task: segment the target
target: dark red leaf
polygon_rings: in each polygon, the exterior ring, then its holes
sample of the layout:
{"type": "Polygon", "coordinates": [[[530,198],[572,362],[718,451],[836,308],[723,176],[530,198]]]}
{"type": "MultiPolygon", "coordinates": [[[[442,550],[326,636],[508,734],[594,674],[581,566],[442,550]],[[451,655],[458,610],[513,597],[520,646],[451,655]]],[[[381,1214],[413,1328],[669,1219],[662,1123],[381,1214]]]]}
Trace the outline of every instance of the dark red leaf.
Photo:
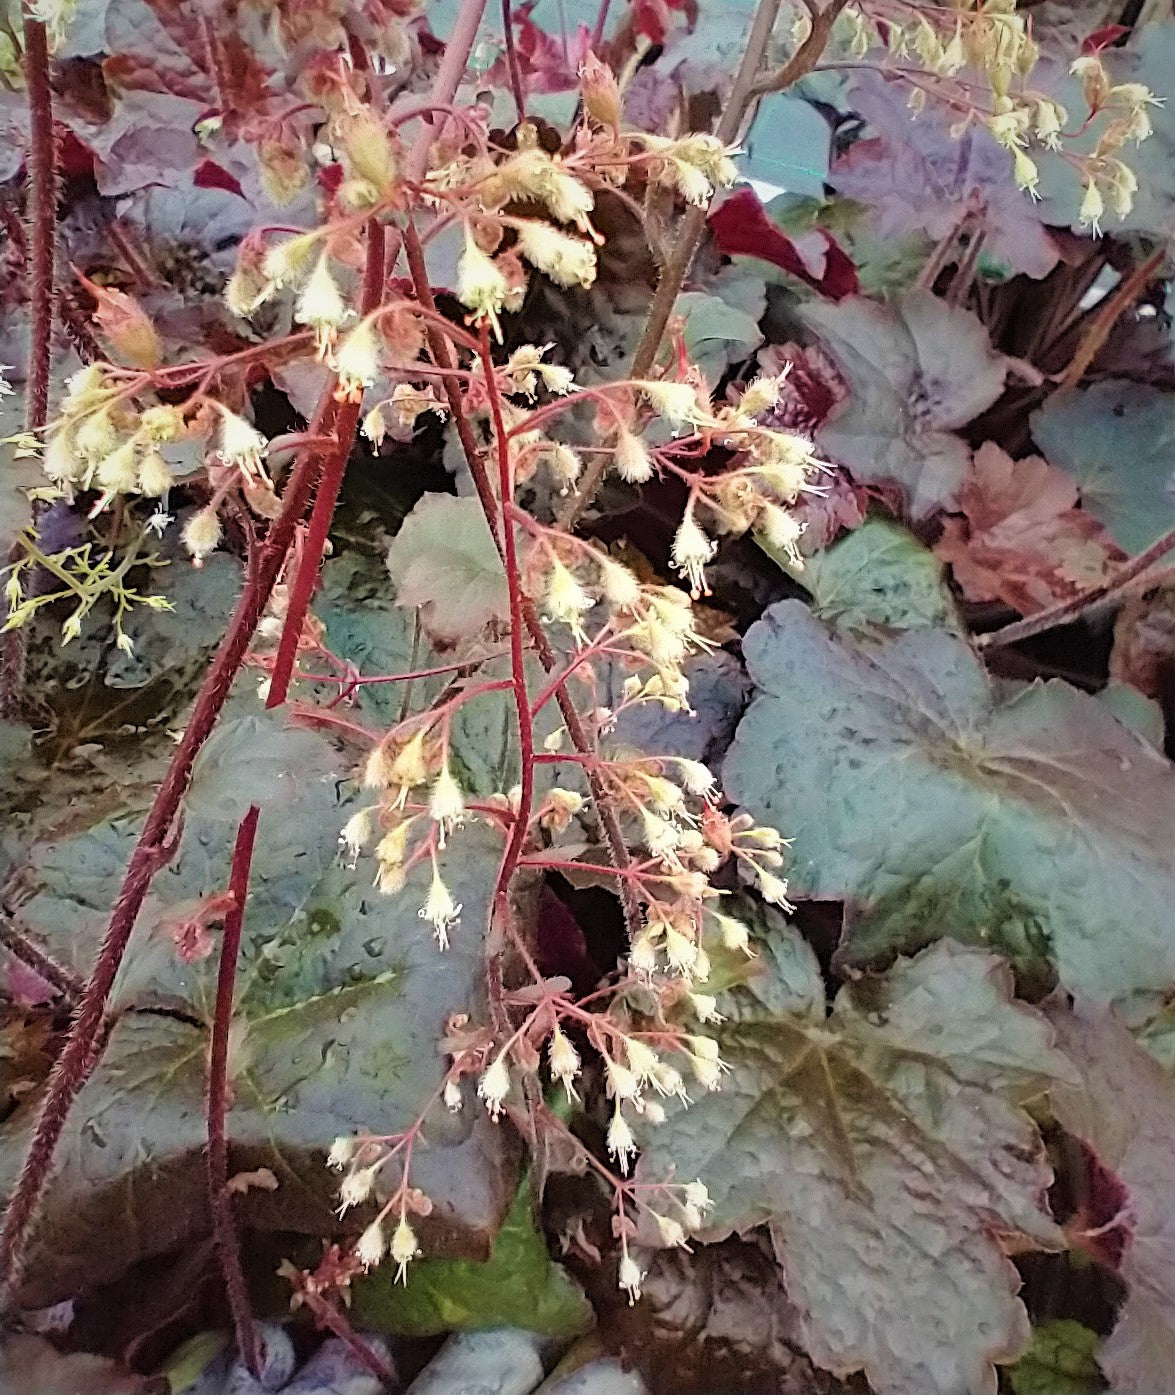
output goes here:
{"type": "Polygon", "coordinates": [[[668,25],[669,8],[664,0],[635,0],[633,9],[635,33],[646,36],[652,44],[660,44],[664,43],[668,25]]]}
{"type": "Polygon", "coordinates": [[[195,169],[193,183],[196,188],[217,188],[244,197],[244,191],[238,179],[229,171],[213,160],[205,157],[195,169]]]}
{"type": "Polygon", "coordinates": [[[58,152],[59,170],[63,177],[75,177],[92,175],[94,170],[94,154],[69,127],[61,127],[58,141],[58,152]]]}
{"type": "Polygon", "coordinates": [[[1109,1270],[1118,1273],[1135,1228],[1129,1189],[1120,1176],[1102,1161],[1086,1140],[1078,1139],[1085,1167],[1085,1182],[1086,1194],[1076,1215],[1066,1226],[1066,1232],[1074,1245],[1109,1270]]]}
{"type": "Polygon", "coordinates": [[[826,230],[819,230],[826,243],[827,251],[823,275],[818,279],[812,275],[793,242],[770,217],[756,193],[751,188],[743,188],[725,200],[709,217],[709,224],[718,250],[726,256],[744,255],[759,258],[790,273],[829,299],[836,300],[859,293],[859,284],[855,264],[826,230]]]}
{"type": "Polygon", "coordinates": [[[591,48],[591,32],[588,26],[580,24],[573,35],[565,39],[552,35],[535,24],[530,17],[534,3],[519,6],[515,20],[517,52],[525,90],[536,94],[564,91],[577,86],[579,69],[591,48]]]}
{"type": "Polygon", "coordinates": [[[1082,42],[1081,51],[1083,55],[1092,55],[1116,43],[1116,41],[1130,32],[1130,27],[1119,24],[1111,24],[1102,27],[1092,33],[1082,42]]]}

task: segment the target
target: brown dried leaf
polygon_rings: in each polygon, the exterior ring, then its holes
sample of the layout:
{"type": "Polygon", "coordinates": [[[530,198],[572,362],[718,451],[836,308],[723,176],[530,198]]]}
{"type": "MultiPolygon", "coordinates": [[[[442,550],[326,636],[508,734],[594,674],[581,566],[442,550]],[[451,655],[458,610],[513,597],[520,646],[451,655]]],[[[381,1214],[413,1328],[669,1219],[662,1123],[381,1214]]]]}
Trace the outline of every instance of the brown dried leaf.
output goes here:
{"type": "Polygon", "coordinates": [[[952,567],[956,580],[969,600],[1001,600],[1025,616],[1101,582],[1125,556],[1093,515],[1079,508],[1079,490],[1071,477],[1036,455],[1016,462],[993,442],[986,442],[972,457],[970,473],[958,494],[962,515],[945,518],[943,535],[934,551],[952,567]]]}
{"type": "Polygon", "coordinates": [[[260,1167],[254,1170],[239,1172],[228,1178],[225,1189],[230,1193],[245,1194],[252,1188],[257,1188],[271,1192],[276,1191],[280,1184],[272,1170],[267,1167],[260,1167]]]}

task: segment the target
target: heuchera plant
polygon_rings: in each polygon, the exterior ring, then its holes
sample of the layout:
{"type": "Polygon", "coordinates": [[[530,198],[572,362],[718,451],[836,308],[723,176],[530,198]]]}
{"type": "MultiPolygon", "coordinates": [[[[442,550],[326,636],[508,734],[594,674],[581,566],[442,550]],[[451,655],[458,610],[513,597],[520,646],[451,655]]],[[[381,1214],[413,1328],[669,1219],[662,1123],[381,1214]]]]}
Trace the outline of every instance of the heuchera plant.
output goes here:
{"type": "MultiPolygon", "coordinates": [[[[257,341],[227,353],[176,353],[132,296],[91,283],[100,346],[50,405],[50,329],[62,289],[54,274],[55,160],[48,55],[70,26],[70,3],[40,0],[24,16],[24,62],[30,111],[29,230],[31,333],[26,450],[41,458],[45,500],[70,500],[88,523],[82,542],[53,553],[30,531],[7,574],[8,633],[55,600],[77,598],[61,634],[67,644],[100,598],[112,598],[118,646],[133,649],[122,622],[130,606],[166,604],[130,586],[131,569],[151,564],[178,490],[200,502],[181,529],[193,567],[224,546],[228,523],[247,546],[245,588],[143,829],[44,1103],[27,1162],[6,1215],[0,1257],[8,1281],[21,1265],[67,1115],[92,1068],[108,996],[153,875],[169,861],[188,778],[243,664],[262,669],[261,701],[368,746],[359,774],[369,802],[340,832],[344,859],[371,855],[379,895],[400,896],[412,867],[432,869],[420,917],[442,955],[456,935],[484,942],[485,1020],[454,1016],[442,1045],[448,1069],[411,1127],[391,1137],[362,1132],[333,1142],[341,1210],[380,1196],[381,1208],[352,1248],[298,1285],[312,1299],[385,1261],[407,1282],[420,1249],[412,1222],[432,1204],[413,1182],[412,1159],[437,1111],[461,1109],[467,1079],[487,1113],[535,1142],[557,1135],[612,1196],[621,1288],[640,1294],[644,1248],[683,1245],[705,1224],[710,1195],[672,1163],[633,1175],[638,1139],[666,1119],[665,1105],[723,1089],[716,990],[753,951],[747,926],[726,908],[737,881],[786,908],[783,841],[777,830],[722,811],[711,769],[698,760],[613,749],[606,740],[624,711],[645,703],[688,711],[687,661],[708,647],[693,611],[719,538],[752,530],[799,568],[797,500],[826,486],[810,440],[776,424],[781,372],[714,398],[671,314],[716,190],[737,182],[737,142],[757,98],[795,83],[831,48],[840,67],[870,67],[904,84],[914,111],[931,102],[950,112],[955,136],[982,125],[1003,145],[1025,199],[1037,190],[1036,150],[1059,151],[1083,185],[1082,222],[1128,213],[1136,186],[1124,148],[1148,135],[1151,94],[1139,83],[1112,85],[1096,52],[1076,59],[1097,145],[1070,151],[1067,112],[1032,83],[1037,45],[1011,0],[958,7],[879,0],[804,4],[784,19],[780,0],[759,0],[730,99],[715,129],[654,134],[624,127],[621,96],[634,68],[623,53],[603,61],[605,3],[580,65],[577,114],[564,131],[529,117],[508,0],[504,76],[517,108],[511,131],[493,129],[485,107],[458,97],[485,0],[462,0],[426,100],[388,99],[387,71],[419,57],[412,2],[365,4],[360,26],[273,11],[290,75],[243,74],[235,14],[207,9],[195,28],[227,101],[202,122],[211,143],[225,121],[255,148],[269,193],[292,198],[316,182],[314,227],[257,226],[242,240],[224,300],[257,341]],[[337,499],[358,432],[377,448],[390,432],[401,439],[432,416],[456,432],[504,595],[447,627],[445,663],[398,678],[444,678],[440,692],[377,733],[348,724],[338,704],[359,682],[310,613],[337,499]],[[503,329],[536,276],[563,288],[591,286],[603,238],[593,219],[605,193],[635,211],[669,205],[674,233],[634,360],[613,379],[583,385],[540,343],[505,349],[503,329]],[[620,968],[586,998],[542,971],[522,895],[536,875],[563,868],[608,878],[622,901],[628,936],[620,968]],[[684,587],[646,581],[576,526],[608,473],[631,485],[671,476],[685,487],[670,560],[684,587]],[[476,797],[461,786],[449,747],[461,710],[502,692],[513,702],[520,775],[516,786],[476,797]],[[325,385],[306,428],[271,440],[252,421],[245,387],[297,362],[318,365],[325,385]],[[446,882],[445,865],[474,821],[497,831],[502,844],[487,924],[468,924],[446,882]],[[544,1100],[554,1085],[575,1102],[589,1079],[607,1098],[606,1150],[597,1156],[544,1100]],[[457,231],[456,309],[430,278],[430,250],[457,231]],[[340,697],[323,706],[296,695],[333,663],[340,697]],[[179,477],[163,450],[183,442],[202,462],[179,477]],[[619,701],[600,703],[603,669],[624,674],[619,701]],[[572,444],[565,422],[590,420],[590,445],[572,444]],[[25,582],[39,566],[59,584],[36,593],[25,582]]],[[[208,1089],[213,1209],[243,1350],[253,1343],[226,1197],[225,1082],[236,956],[259,812],[252,808],[239,827],[225,916],[208,1089]]],[[[444,608],[453,574],[426,545],[410,559],[391,557],[403,602],[444,608]]]]}

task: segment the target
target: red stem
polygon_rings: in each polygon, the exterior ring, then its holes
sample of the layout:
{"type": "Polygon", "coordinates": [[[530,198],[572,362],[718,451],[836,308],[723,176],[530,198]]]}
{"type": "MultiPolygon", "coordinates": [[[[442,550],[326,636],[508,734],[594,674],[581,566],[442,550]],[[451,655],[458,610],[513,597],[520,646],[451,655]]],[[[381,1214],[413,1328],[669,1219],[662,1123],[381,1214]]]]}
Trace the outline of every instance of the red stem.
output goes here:
{"type": "Polygon", "coordinates": [[[57,190],[56,175],[56,154],[49,69],[49,50],[46,26],[26,10],[23,18],[24,60],[30,128],[28,159],[29,254],[28,287],[30,314],[30,338],[26,385],[26,428],[38,432],[48,420],[52,325],[54,310],[54,278],[57,190]]]}
{"type": "Polygon", "coordinates": [[[354,1357],[391,1390],[399,1386],[399,1379],[394,1367],[390,1365],[357,1333],[347,1317],[321,1294],[307,1288],[301,1292],[302,1300],[318,1321],[347,1346],[354,1357]]]}
{"type": "MultiPolygon", "coordinates": [[[[273,669],[266,706],[272,709],[286,702],[304,624],[316,586],[340,489],[353,446],[362,408],[361,399],[340,404],[335,417],[335,445],[323,468],[305,543],[300,551],[298,567],[290,593],[273,669]]],[[[367,225],[367,254],[360,309],[361,317],[372,313],[380,304],[385,284],[385,229],[375,217],[367,225]]]]}
{"type": "MultiPolygon", "coordinates": [[[[457,365],[452,346],[444,334],[430,325],[427,331],[430,349],[438,365],[445,371],[443,386],[457,432],[482,508],[500,556],[505,557],[504,542],[498,531],[499,511],[481,450],[465,413],[461,391],[449,371],[457,365]]],[[[631,864],[616,812],[594,773],[588,769],[589,786],[612,861],[621,872],[631,864]]],[[[404,245],[417,300],[431,309],[436,309],[419,236],[410,218],[404,230],[404,245]]],[[[530,598],[522,596],[522,612],[524,623],[543,667],[549,674],[558,661],[530,598]]],[[[573,746],[584,755],[592,755],[592,747],[564,683],[555,695],[573,746]]],[[[640,928],[640,908],[627,883],[622,881],[622,900],[629,937],[635,937],[640,928]]]]}
{"type": "Polygon", "coordinates": [[[207,1183],[214,1239],[222,1271],[240,1357],[254,1378],[260,1380],[263,1356],[248,1297],[231,1201],[228,1190],[228,1150],[226,1132],[228,1050],[233,1008],[235,982],[254,846],[260,809],[252,804],[240,822],[233,850],[229,886],[235,900],[224,920],[207,1078],[207,1183]]]}
{"type": "MultiPolygon", "coordinates": [[[[98,1055],[94,1048],[112,988],[138,914],[154,875],[171,858],[167,840],[189,780],[195,759],[214,727],[285,560],[297,524],[306,510],[316,472],[317,457],[308,452],[300,456],[284,495],[282,511],[271,527],[256,563],[251,569],[225,636],[201,688],[181,740],[153,802],[128,865],[97,960],[58,1061],[50,1077],[28,1155],[6,1211],[0,1241],[0,1295],[6,1297],[26,1255],[36,1211],[49,1176],[58,1143],[73,1102],[92,1071],[98,1055]]],[[[310,431],[316,435],[331,400],[327,396],[310,431]]]]}
{"type": "Polygon", "coordinates": [[[526,118],[525,97],[515,38],[512,8],[512,0],[501,0],[501,7],[504,30],[505,49],[512,91],[516,107],[518,123],[523,122],[526,118]]]}
{"type": "Polygon", "coordinates": [[[533,798],[534,770],[533,730],[525,671],[523,600],[515,533],[507,515],[507,505],[513,498],[514,484],[510,458],[510,445],[495,377],[488,322],[484,318],[480,324],[481,355],[496,440],[502,520],[503,558],[507,581],[510,611],[511,673],[519,733],[521,769],[519,802],[511,835],[500,866],[494,900],[497,909],[505,924],[506,900],[510,881],[522,850],[529,825],[533,798]]]}

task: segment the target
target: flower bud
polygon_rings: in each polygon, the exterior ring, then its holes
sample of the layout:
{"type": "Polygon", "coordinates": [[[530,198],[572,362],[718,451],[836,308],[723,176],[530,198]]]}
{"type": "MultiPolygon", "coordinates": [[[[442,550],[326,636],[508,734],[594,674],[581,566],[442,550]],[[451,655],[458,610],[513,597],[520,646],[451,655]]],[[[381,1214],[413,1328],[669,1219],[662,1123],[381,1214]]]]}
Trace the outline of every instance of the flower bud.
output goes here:
{"type": "Polygon", "coordinates": [[[147,452],[140,463],[138,473],[138,491],[145,496],[153,498],[163,497],[173,485],[171,469],[158,450],[152,449],[147,452]]]}
{"type": "Polygon", "coordinates": [[[182,535],[184,544],[196,567],[202,566],[204,559],[214,551],[222,536],[222,528],[216,512],[212,507],[205,507],[190,517],[184,527],[182,535]]]}
{"type": "Polygon", "coordinates": [[[600,125],[617,128],[621,112],[621,97],[617,80],[611,69],[603,63],[589,49],[579,70],[580,88],[585,110],[590,118],[600,125]]]}

